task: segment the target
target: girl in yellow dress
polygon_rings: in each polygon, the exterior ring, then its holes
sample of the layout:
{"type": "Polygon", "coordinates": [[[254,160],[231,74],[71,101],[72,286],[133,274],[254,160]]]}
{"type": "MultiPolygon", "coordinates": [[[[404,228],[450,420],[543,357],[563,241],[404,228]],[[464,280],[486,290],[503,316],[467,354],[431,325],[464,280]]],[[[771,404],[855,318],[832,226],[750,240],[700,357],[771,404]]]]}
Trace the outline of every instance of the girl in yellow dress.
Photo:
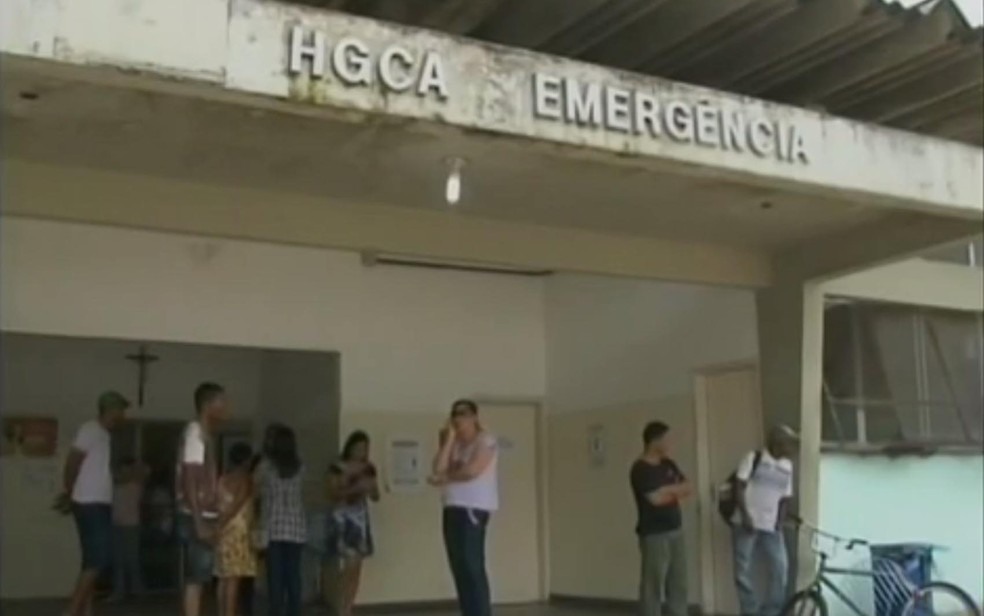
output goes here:
{"type": "Polygon", "coordinates": [[[232,447],[229,456],[229,467],[219,480],[220,515],[218,540],[216,548],[216,574],[220,581],[218,592],[221,616],[237,616],[239,579],[255,577],[257,572],[257,557],[253,543],[254,493],[250,469],[252,451],[248,444],[240,443],[232,447]]]}

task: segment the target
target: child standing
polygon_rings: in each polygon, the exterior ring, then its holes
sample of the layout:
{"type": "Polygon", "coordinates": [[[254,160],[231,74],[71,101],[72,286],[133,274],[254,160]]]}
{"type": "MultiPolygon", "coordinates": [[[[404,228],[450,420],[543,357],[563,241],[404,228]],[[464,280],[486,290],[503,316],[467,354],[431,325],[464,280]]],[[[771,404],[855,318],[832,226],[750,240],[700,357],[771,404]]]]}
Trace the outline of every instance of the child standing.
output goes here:
{"type": "Polygon", "coordinates": [[[219,530],[216,554],[216,573],[219,579],[219,600],[221,616],[238,616],[239,583],[241,579],[251,579],[257,575],[257,558],[253,544],[254,493],[250,467],[252,451],[249,445],[239,443],[231,449],[229,457],[230,466],[219,480],[219,495],[220,507],[219,530]]]}

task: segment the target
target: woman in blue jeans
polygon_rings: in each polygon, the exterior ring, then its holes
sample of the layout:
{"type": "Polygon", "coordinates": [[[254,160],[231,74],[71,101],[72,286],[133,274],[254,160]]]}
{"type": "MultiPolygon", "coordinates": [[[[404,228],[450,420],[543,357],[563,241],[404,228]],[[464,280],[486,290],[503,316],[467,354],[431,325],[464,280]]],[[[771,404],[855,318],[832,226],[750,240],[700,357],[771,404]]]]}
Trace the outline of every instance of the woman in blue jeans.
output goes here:
{"type": "Polygon", "coordinates": [[[301,572],[302,553],[306,542],[306,522],[302,490],[303,467],[297,451],[296,439],[293,431],[285,426],[277,426],[271,436],[270,446],[260,488],[266,545],[266,563],[269,609],[269,616],[299,616],[301,612],[302,579],[301,572]]]}
{"type": "Polygon", "coordinates": [[[442,524],[445,544],[450,567],[457,593],[462,616],[491,616],[491,595],[485,560],[486,531],[492,514],[498,507],[497,456],[497,439],[479,424],[477,404],[470,400],[459,400],[452,405],[451,417],[440,437],[441,446],[434,462],[431,483],[443,488],[444,507],[442,524]]]}

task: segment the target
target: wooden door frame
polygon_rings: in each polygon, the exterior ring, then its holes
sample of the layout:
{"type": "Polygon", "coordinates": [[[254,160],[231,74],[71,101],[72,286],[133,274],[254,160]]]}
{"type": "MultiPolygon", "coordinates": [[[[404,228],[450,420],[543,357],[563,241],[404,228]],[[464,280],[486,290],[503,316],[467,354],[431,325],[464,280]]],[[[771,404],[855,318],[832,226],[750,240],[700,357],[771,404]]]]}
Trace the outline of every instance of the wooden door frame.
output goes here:
{"type": "Polygon", "coordinates": [[[472,398],[478,405],[525,406],[532,407],[534,414],[534,424],[536,432],[534,439],[536,443],[535,461],[536,467],[535,472],[538,544],[537,548],[539,577],[538,584],[538,598],[542,603],[550,599],[550,532],[549,509],[549,447],[547,414],[544,402],[541,398],[532,398],[479,395],[472,398]]]}
{"type": "Polygon", "coordinates": [[[699,551],[700,606],[703,614],[717,614],[716,590],[717,582],[714,563],[713,526],[717,522],[716,491],[718,482],[723,478],[713,477],[711,472],[710,451],[709,409],[707,403],[707,378],[714,376],[740,370],[753,370],[759,375],[759,362],[756,358],[704,366],[693,370],[694,388],[698,494],[697,503],[699,527],[698,537],[699,551]]]}

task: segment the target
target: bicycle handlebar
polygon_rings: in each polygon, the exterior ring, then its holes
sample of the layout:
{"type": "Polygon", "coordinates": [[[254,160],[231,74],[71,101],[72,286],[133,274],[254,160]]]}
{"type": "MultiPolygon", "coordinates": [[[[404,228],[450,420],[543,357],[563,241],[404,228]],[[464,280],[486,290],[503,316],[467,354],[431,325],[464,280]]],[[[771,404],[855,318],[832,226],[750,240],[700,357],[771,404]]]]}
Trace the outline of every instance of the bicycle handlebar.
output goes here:
{"type": "Polygon", "coordinates": [[[797,516],[790,516],[790,520],[800,529],[805,529],[811,532],[815,536],[825,538],[837,544],[843,544],[848,551],[852,550],[858,547],[870,547],[871,543],[866,540],[857,538],[847,538],[827,532],[805,521],[801,518],[797,516]]]}

